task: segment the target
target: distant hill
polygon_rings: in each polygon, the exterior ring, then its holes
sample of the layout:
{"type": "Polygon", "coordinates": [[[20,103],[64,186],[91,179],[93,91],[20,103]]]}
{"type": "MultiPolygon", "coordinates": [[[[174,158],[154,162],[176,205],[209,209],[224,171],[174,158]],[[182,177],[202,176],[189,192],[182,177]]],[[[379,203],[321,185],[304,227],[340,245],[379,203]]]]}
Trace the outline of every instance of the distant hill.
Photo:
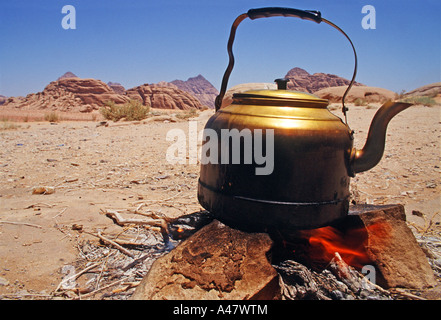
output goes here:
{"type": "Polygon", "coordinates": [[[117,103],[129,102],[129,98],[123,95],[117,94],[112,90],[101,80],[91,79],[83,79],[76,77],[60,77],[59,80],[53,81],[46,86],[42,92],[28,94],[26,97],[16,97],[10,98],[2,107],[11,107],[24,110],[40,110],[45,109],[53,111],[74,112],[90,112],[99,109],[107,101],[113,101],[117,103]]]}
{"type": "Polygon", "coordinates": [[[178,109],[182,110],[197,109],[202,109],[203,106],[199,100],[193,95],[177,88],[173,85],[169,86],[165,86],[160,84],[144,84],[140,86],[126,90],[126,97],[131,99],[140,101],[144,105],[148,105],[153,108],[166,109],[178,109]]]}
{"type": "Polygon", "coordinates": [[[2,105],[6,102],[7,98],[6,96],[0,95],[0,105],[2,105]]]}
{"type": "Polygon", "coordinates": [[[203,109],[203,104],[193,95],[177,88],[177,86],[172,84],[168,87],[152,84],[146,84],[127,90],[119,83],[111,82],[107,84],[100,80],[88,78],[88,79],[79,78],[71,72],[67,72],[56,80],[49,83],[42,92],[28,94],[26,97],[17,97],[5,98],[2,107],[8,108],[14,108],[17,110],[45,110],[69,112],[91,112],[98,109],[103,106],[109,101],[113,101],[117,104],[123,104],[133,99],[141,101],[144,105],[148,105],[153,108],[174,109],[180,109],[185,110],[194,108],[199,109],[203,109]]]}
{"type": "Polygon", "coordinates": [[[120,94],[125,94],[126,89],[119,83],[115,82],[108,82],[107,84],[115,93],[120,94]]]}
{"type": "MultiPolygon", "coordinates": [[[[350,80],[341,77],[333,74],[320,73],[310,74],[305,70],[301,68],[295,67],[288,71],[288,72],[284,77],[290,80],[287,87],[291,90],[295,90],[305,92],[313,93],[319,90],[330,87],[346,86],[350,84],[350,80]]],[[[362,86],[364,85],[356,82],[355,81],[354,86],[362,86]]]]}
{"type": "Polygon", "coordinates": [[[69,78],[77,78],[77,76],[71,72],[69,71],[67,72],[57,79],[58,80],[69,78]]]}
{"type": "MultiPolygon", "coordinates": [[[[382,88],[373,87],[365,86],[353,86],[345,99],[345,103],[383,103],[389,100],[395,100],[396,93],[392,91],[382,88]]],[[[332,87],[325,88],[314,92],[314,96],[315,95],[323,99],[327,99],[331,103],[338,103],[342,101],[343,95],[347,88],[347,85],[344,86],[332,87]]]]}
{"type": "Polygon", "coordinates": [[[434,83],[422,86],[406,93],[404,93],[404,97],[415,96],[425,96],[429,97],[434,98],[441,95],[441,82],[436,82],[438,83],[434,83]]]}
{"type": "Polygon", "coordinates": [[[202,104],[214,109],[214,102],[216,97],[219,93],[217,89],[207,80],[203,76],[199,74],[198,76],[190,78],[185,81],[181,80],[174,80],[169,83],[176,85],[178,89],[188,92],[194,95],[202,104]]]}
{"type": "MultiPolygon", "coordinates": [[[[15,108],[15,110],[53,110],[69,112],[90,112],[96,110],[105,105],[105,102],[110,101],[120,104],[127,102],[131,99],[136,99],[154,108],[177,109],[201,109],[205,106],[214,107],[214,101],[218,93],[217,89],[201,75],[184,80],[177,80],[166,82],[162,81],[156,84],[145,84],[128,89],[124,88],[120,83],[114,82],[105,83],[100,80],[79,78],[73,73],[69,71],[47,85],[42,92],[28,94],[26,97],[7,97],[0,95],[0,105],[4,108],[15,108]]],[[[339,102],[343,93],[350,81],[337,75],[321,73],[310,74],[305,70],[297,67],[288,71],[285,77],[289,79],[288,89],[313,93],[332,102],[339,102]]],[[[382,102],[388,99],[394,99],[394,93],[389,90],[365,86],[359,83],[355,83],[348,96],[346,102],[351,102],[359,98],[367,102],[382,102]]],[[[433,97],[438,103],[441,98],[441,82],[426,85],[404,94],[403,97],[414,96],[426,96],[433,97]]],[[[231,103],[231,96],[233,92],[241,92],[245,90],[264,88],[275,88],[275,84],[242,84],[230,89],[226,94],[223,105],[231,103]]]]}

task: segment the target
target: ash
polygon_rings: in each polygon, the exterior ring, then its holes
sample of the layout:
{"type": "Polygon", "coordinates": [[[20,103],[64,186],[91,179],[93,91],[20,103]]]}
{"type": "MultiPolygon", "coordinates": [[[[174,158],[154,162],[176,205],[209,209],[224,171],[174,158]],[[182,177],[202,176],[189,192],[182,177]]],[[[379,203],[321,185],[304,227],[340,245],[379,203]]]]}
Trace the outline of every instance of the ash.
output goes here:
{"type": "Polygon", "coordinates": [[[118,235],[118,238],[125,238],[129,237],[136,238],[136,241],[130,241],[130,244],[124,246],[132,255],[132,257],[111,246],[105,245],[97,241],[85,240],[78,243],[79,257],[75,265],[75,270],[84,270],[91,266],[95,266],[75,281],[75,285],[62,285],[59,291],[59,295],[73,299],[93,299],[116,300],[126,300],[132,295],[136,287],[149,270],[155,260],[167,253],[176,245],[175,241],[169,239],[166,243],[160,233],[142,228],[134,228],[126,231],[118,235]]]}

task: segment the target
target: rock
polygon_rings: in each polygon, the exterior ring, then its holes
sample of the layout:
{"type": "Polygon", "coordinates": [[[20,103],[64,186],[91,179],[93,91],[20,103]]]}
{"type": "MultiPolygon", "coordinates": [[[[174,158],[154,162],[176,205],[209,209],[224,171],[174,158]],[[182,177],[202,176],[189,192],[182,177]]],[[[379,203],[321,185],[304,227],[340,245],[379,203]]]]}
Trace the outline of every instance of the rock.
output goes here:
{"type": "Polygon", "coordinates": [[[164,299],[171,300],[208,299],[212,300],[225,299],[231,300],[244,299],[273,299],[280,294],[277,272],[267,260],[266,254],[272,246],[272,242],[267,234],[259,233],[247,233],[230,228],[215,220],[191,236],[169,253],[155,261],[150,270],[137,288],[132,298],[136,300],[153,300],[164,299]]]}
{"type": "Polygon", "coordinates": [[[381,206],[367,205],[357,205],[352,207],[348,216],[345,222],[353,226],[358,224],[363,225],[367,233],[367,240],[366,251],[370,259],[375,265],[378,270],[377,275],[377,283],[385,288],[403,287],[407,288],[420,289],[434,286],[436,282],[433,272],[423,251],[418,244],[412,232],[406,223],[406,217],[403,205],[385,205],[381,206]]]}
{"type": "MultiPolygon", "coordinates": [[[[383,103],[389,100],[395,100],[395,93],[391,91],[386,89],[373,87],[363,86],[353,86],[345,99],[345,103],[351,103],[359,99],[367,103],[383,103]]],[[[331,87],[327,88],[314,92],[314,96],[315,95],[323,99],[327,99],[330,102],[341,102],[343,95],[347,88],[347,86],[340,86],[338,87],[331,87]]]]}
{"type": "MultiPolygon", "coordinates": [[[[290,80],[287,85],[288,89],[293,90],[312,93],[324,88],[342,86],[346,86],[350,84],[350,80],[340,77],[336,75],[323,73],[316,73],[311,76],[306,70],[296,67],[290,70],[284,77],[290,80]]],[[[362,84],[355,82],[353,86],[363,86],[362,84]]]]}
{"type": "Polygon", "coordinates": [[[423,218],[424,216],[425,215],[421,212],[417,210],[412,210],[412,215],[413,215],[423,218]]]}
{"type": "Polygon", "coordinates": [[[198,109],[202,109],[202,104],[192,95],[184,91],[171,87],[167,87],[155,84],[145,84],[126,91],[126,96],[131,99],[136,99],[146,106],[151,106],[152,108],[165,109],[173,109],[188,110],[193,108],[198,109]]]}
{"type": "Polygon", "coordinates": [[[217,89],[207,80],[203,76],[199,74],[199,75],[195,77],[189,78],[185,81],[181,80],[175,80],[170,83],[174,85],[179,89],[188,92],[195,96],[202,104],[211,108],[214,108],[214,103],[216,98],[219,93],[217,89]]]}
{"type": "Polygon", "coordinates": [[[43,195],[51,194],[55,193],[55,189],[54,187],[40,186],[38,187],[34,187],[32,193],[33,194],[45,194],[43,195]]]}

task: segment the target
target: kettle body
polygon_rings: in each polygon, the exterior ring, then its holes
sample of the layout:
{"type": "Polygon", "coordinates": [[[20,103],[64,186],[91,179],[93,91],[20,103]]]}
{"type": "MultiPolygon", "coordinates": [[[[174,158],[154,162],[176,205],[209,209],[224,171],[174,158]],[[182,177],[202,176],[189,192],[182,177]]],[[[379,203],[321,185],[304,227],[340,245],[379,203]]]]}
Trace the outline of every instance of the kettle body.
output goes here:
{"type": "MultiPolygon", "coordinates": [[[[243,229],[266,231],[272,229],[280,231],[284,229],[304,229],[321,227],[346,215],[349,204],[350,159],[353,146],[352,132],[346,124],[327,109],[327,101],[308,94],[279,90],[269,94],[265,90],[233,95],[233,104],[219,110],[208,121],[205,128],[217,133],[218,137],[225,137],[224,132],[238,131],[239,135],[231,135],[230,141],[217,140],[217,150],[225,152],[225,146],[229,144],[230,159],[223,161],[219,151],[217,161],[202,163],[198,188],[198,197],[200,204],[220,220],[243,229]],[[255,148],[257,139],[262,139],[267,171],[260,174],[255,170],[263,165],[253,158],[251,164],[246,158],[245,143],[253,143],[253,152],[263,153],[255,148]],[[240,139],[241,147],[233,149],[233,139],[240,139]],[[234,152],[239,153],[240,162],[233,163],[234,152]],[[245,140],[244,133],[251,134],[251,139],[245,140]]],[[[203,152],[202,157],[208,156],[203,152]]]]}

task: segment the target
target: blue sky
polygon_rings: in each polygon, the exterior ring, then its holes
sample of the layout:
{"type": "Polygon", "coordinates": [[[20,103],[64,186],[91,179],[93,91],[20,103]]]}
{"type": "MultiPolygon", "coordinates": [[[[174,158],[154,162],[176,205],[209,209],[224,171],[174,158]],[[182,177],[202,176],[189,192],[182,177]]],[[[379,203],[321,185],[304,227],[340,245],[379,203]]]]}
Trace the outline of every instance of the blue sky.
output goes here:
{"type": "MultiPolygon", "coordinates": [[[[323,17],[340,26],[351,38],[357,50],[359,67],[356,80],[367,85],[386,88],[397,92],[440,81],[441,69],[441,0],[334,0],[285,1],[253,0],[80,0],[0,0],[0,95],[15,96],[42,91],[46,85],[69,70],[80,77],[117,82],[128,88],[143,84],[189,78],[201,74],[218,89],[227,63],[226,45],[231,24],[237,16],[251,8],[274,6],[321,10],[323,17]],[[65,15],[61,12],[63,5],[73,5],[76,10],[76,30],[64,30],[60,22],[65,15]],[[361,11],[364,5],[373,5],[376,11],[376,29],[364,30],[360,22],[365,15],[361,11]]],[[[346,39],[330,26],[292,18],[246,19],[239,27],[234,47],[236,63],[228,86],[249,82],[269,82],[284,76],[292,67],[301,67],[312,73],[319,72],[332,73],[347,78],[352,76],[353,58],[350,46],[346,39]]]]}

